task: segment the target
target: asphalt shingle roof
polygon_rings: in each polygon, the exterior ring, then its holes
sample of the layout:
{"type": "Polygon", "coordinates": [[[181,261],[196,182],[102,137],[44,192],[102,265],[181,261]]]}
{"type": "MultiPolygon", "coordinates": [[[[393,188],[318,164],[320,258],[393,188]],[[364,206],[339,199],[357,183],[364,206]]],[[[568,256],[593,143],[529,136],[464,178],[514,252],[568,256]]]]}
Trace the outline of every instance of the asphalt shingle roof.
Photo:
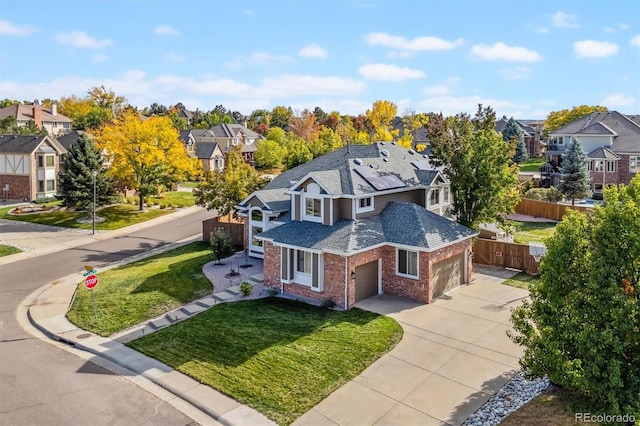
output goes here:
{"type": "MultiPolygon", "coordinates": [[[[33,121],[34,119],[33,111],[34,105],[14,104],[0,109],[0,120],[10,116],[15,118],[18,121],[33,121]]],[[[39,109],[41,120],[47,122],[55,122],[62,123],[66,122],[70,123],[74,120],[59,113],[52,115],[51,110],[47,110],[39,106],[35,106],[35,108],[39,109]]]]}
{"type": "Polygon", "coordinates": [[[291,221],[280,226],[261,233],[260,237],[280,243],[306,248],[332,251],[347,254],[385,243],[404,245],[423,249],[434,250],[459,240],[474,237],[476,232],[412,203],[400,202],[389,202],[379,215],[356,220],[341,220],[331,226],[301,221],[291,221]]]}
{"type": "Polygon", "coordinates": [[[72,145],[74,145],[82,135],[88,135],[91,139],[91,135],[81,130],[74,130],[64,135],[56,137],[59,143],[68,151],[71,149],[72,145]]]}
{"type": "Polygon", "coordinates": [[[587,158],[592,159],[600,159],[619,160],[621,157],[612,151],[608,148],[604,147],[601,147],[594,150],[587,154],[587,158]]]}
{"type": "Polygon", "coordinates": [[[600,123],[608,128],[615,133],[613,144],[610,149],[617,153],[640,153],[640,125],[627,116],[615,111],[607,112],[596,112],[586,115],[551,132],[551,136],[560,135],[577,135],[595,123],[600,123]]]}
{"type": "Polygon", "coordinates": [[[51,145],[53,145],[58,152],[63,153],[67,153],[66,149],[55,140],[45,135],[0,135],[0,152],[5,153],[25,153],[29,154],[33,153],[44,140],[50,141],[51,145]]]}
{"type": "Polygon", "coordinates": [[[212,158],[215,149],[218,143],[214,142],[197,142],[195,145],[195,154],[197,158],[202,159],[208,159],[212,158]]]}

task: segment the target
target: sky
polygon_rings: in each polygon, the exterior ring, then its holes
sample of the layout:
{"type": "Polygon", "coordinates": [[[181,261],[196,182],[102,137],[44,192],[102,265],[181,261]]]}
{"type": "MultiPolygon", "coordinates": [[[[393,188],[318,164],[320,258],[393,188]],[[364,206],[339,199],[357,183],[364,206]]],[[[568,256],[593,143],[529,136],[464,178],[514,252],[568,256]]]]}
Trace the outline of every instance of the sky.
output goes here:
{"type": "Polygon", "coordinates": [[[0,0],[0,98],[27,100],[75,96],[84,97],[91,87],[103,85],[141,109],[154,103],[169,106],[181,102],[190,110],[210,110],[219,104],[243,114],[282,105],[299,112],[319,106],[325,111],[356,115],[365,113],[377,99],[396,103],[399,115],[409,112],[475,113],[479,104],[492,107],[499,117],[504,115],[521,119],[543,119],[551,112],[579,105],[599,105],[628,114],[640,114],[640,1],[636,0],[491,0],[297,0],[233,0],[84,0],[30,1],[0,0]]]}

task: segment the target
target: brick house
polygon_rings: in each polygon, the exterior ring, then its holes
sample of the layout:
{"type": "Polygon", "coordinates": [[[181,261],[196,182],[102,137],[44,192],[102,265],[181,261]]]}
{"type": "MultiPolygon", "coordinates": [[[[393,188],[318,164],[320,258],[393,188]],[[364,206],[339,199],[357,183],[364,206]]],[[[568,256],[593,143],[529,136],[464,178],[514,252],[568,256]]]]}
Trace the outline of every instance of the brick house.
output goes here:
{"type": "Polygon", "coordinates": [[[0,109],[0,120],[10,117],[15,118],[17,126],[26,126],[28,122],[32,121],[40,129],[45,129],[50,135],[55,137],[70,132],[72,127],[73,120],[70,118],[58,113],[56,104],[52,104],[49,110],[37,105],[32,105],[14,104],[0,109]]]}
{"type": "Polygon", "coordinates": [[[627,116],[616,111],[608,112],[596,112],[582,117],[550,133],[546,156],[548,164],[543,174],[548,184],[555,185],[559,182],[563,152],[574,139],[578,140],[587,154],[587,164],[591,179],[591,188],[595,198],[601,198],[603,189],[606,185],[615,184],[628,184],[631,180],[640,170],[640,116],[627,116]]]}
{"type": "Polygon", "coordinates": [[[180,130],[180,138],[190,156],[197,158],[201,163],[204,171],[220,171],[224,170],[225,164],[225,156],[211,131],[207,129],[180,130]]]}
{"type": "MultiPolygon", "coordinates": [[[[515,120],[518,126],[523,133],[524,141],[529,157],[537,157],[541,156],[541,131],[536,129],[522,120],[515,120]]],[[[503,132],[508,121],[509,120],[504,117],[496,121],[495,128],[496,132],[503,132]]]]}
{"type": "Polygon", "coordinates": [[[31,200],[52,197],[57,193],[57,179],[60,168],[61,156],[68,151],[54,138],[44,135],[0,135],[0,189],[2,193],[2,199],[19,200],[31,200]]]}
{"type": "Polygon", "coordinates": [[[318,301],[332,300],[337,306],[348,309],[361,300],[381,293],[406,297],[428,303],[445,292],[470,280],[472,239],[477,233],[444,217],[451,200],[450,185],[442,171],[432,167],[426,157],[391,143],[381,143],[344,147],[287,171],[276,177],[262,190],[255,192],[237,206],[238,214],[245,218],[245,243],[250,255],[264,258],[264,285],[281,292],[318,301]]]}

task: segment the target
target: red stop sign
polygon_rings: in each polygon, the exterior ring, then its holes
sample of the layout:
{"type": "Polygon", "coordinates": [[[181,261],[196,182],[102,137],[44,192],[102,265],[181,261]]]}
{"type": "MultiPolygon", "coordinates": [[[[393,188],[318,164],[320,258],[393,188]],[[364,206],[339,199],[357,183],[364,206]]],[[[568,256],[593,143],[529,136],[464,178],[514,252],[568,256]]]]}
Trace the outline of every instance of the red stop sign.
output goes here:
{"type": "Polygon", "coordinates": [[[92,289],[97,286],[98,282],[98,278],[97,276],[92,274],[86,277],[84,282],[87,289],[92,289]]]}

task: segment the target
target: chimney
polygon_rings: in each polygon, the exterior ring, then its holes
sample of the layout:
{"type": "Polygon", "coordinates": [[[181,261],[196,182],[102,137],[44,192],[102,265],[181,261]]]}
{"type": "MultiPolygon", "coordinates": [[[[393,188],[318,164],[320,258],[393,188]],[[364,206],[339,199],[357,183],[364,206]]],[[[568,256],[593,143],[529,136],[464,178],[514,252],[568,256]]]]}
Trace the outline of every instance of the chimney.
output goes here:
{"type": "Polygon", "coordinates": [[[34,104],[32,113],[33,115],[33,120],[36,126],[41,129],[42,128],[42,124],[41,111],[39,107],[35,105],[34,104]]]}
{"type": "Polygon", "coordinates": [[[51,105],[51,114],[52,116],[56,116],[57,114],[57,104],[53,103],[51,105]]]}

